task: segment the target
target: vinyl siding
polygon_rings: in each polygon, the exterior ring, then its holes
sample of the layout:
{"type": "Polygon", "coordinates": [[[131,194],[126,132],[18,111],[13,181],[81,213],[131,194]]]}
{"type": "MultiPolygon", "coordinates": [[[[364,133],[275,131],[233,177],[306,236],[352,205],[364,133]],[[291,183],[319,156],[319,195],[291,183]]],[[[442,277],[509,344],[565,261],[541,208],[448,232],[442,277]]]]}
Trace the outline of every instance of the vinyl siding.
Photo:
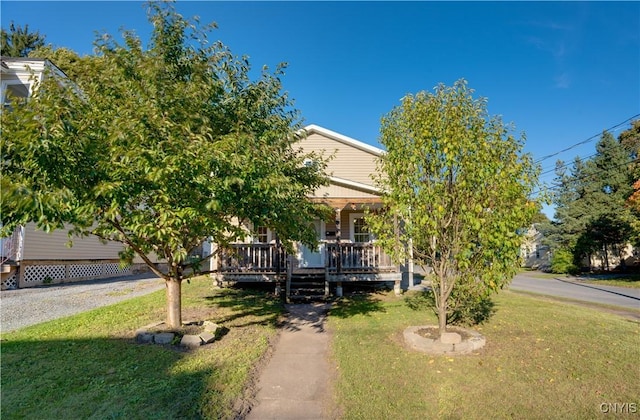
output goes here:
{"type": "MultiPolygon", "coordinates": [[[[69,238],[67,229],[61,229],[48,233],[41,230],[36,230],[35,224],[30,223],[26,225],[24,232],[23,255],[23,260],[86,260],[109,259],[119,259],[118,253],[123,249],[123,245],[117,242],[112,242],[102,243],[96,236],[78,237],[69,238]],[[70,239],[74,242],[72,247],[66,246],[70,239]]],[[[133,262],[141,263],[143,259],[136,257],[133,262]]],[[[154,254],[153,261],[157,261],[157,257],[154,254]]]]}
{"type": "Polygon", "coordinates": [[[327,158],[333,155],[327,166],[327,174],[365,184],[369,185],[373,185],[371,174],[376,173],[376,156],[373,154],[322,135],[317,133],[311,133],[309,136],[301,141],[300,145],[305,152],[314,152],[321,153],[327,158]]]}
{"type": "Polygon", "coordinates": [[[375,198],[379,196],[372,194],[341,186],[333,184],[330,185],[325,187],[320,188],[314,193],[314,197],[320,197],[343,198],[375,198]]]}

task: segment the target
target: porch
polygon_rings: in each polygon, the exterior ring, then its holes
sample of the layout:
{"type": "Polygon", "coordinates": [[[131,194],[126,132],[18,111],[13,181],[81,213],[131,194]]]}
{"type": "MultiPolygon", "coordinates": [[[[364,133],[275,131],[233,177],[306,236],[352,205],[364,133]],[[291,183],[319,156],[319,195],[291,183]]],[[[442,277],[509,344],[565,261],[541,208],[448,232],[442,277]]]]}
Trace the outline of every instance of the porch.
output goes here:
{"type": "Polygon", "coordinates": [[[284,282],[287,298],[293,294],[292,290],[315,283],[323,284],[322,296],[329,296],[331,288],[335,288],[337,295],[342,295],[342,282],[394,282],[394,288],[399,289],[402,274],[399,266],[394,264],[389,256],[377,244],[370,242],[361,243],[341,242],[324,242],[316,252],[319,257],[312,260],[324,262],[324,266],[306,264],[310,259],[307,251],[303,258],[300,252],[296,255],[289,255],[282,246],[276,243],[264,244],[233,244],[219,250],[217,261],[217,280],[220,285],[226,282],[273,282],[278,289],[284,282]]]}

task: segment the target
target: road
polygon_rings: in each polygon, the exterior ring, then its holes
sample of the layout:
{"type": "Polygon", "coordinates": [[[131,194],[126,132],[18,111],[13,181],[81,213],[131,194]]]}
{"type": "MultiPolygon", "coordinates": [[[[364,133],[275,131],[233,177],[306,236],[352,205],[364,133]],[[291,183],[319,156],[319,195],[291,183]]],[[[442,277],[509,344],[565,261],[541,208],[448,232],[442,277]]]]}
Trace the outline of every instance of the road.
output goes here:
{"type": "Polygon", "coordinates": [[[556,278],[551,279],[543,278],[537,278],[530,275],[522,274],[518,274],[512,281],[509,289],[523,291],[552,296],[577,300],[640,310],[640,289],[629,288],[610,286],[594,285],[590,284],[586,281],[580,281],[572,277],[564,277],[560,275],[556,278]]]}

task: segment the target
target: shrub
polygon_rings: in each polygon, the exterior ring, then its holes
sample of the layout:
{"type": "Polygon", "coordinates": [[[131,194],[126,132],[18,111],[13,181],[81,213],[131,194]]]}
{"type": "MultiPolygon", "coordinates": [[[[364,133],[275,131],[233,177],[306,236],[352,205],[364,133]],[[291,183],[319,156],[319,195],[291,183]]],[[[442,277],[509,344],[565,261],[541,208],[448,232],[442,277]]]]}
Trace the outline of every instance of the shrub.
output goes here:
{"type": "Polygon", "coordinates": [[[573,262],[573,254],[569,250],[565,249],[559,249],[553,253],[551,261],[551,272],[558,274],[565,274],[569,273],[573,274],[578,272],[578,268],[573,262]]]}

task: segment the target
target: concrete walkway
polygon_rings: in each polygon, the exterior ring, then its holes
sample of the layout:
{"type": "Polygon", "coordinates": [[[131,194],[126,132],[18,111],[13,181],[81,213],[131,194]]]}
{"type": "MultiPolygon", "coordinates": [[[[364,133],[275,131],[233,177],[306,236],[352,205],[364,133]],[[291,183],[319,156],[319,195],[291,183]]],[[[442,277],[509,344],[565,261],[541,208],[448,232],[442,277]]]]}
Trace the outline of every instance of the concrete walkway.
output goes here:
{"type": "Polygon", "coordinates": [[[258,384],[257,403],[246,418],[250,420],[285,419],[329,419],[336,418],[331,398],[333,393],[330,387],[331,365],[329,361],[329,334],[325,329],[326,312],[331,308],[329,304],[314,303],[316,304],[291,304],[286,307],[289,313],[271,359],[261,373],[258,384]]]}

